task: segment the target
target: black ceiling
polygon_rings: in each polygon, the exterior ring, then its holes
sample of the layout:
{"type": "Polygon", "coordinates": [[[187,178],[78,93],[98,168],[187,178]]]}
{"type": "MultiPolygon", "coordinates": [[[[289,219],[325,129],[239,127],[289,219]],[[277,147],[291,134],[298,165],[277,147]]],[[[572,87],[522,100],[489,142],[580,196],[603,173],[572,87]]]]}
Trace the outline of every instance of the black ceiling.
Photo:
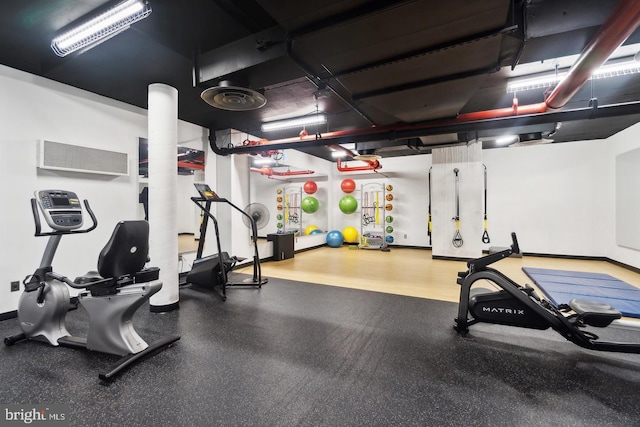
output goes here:
{"type": "MultiPolygon", "coordinates": [[[[5,0],[0,3],[0,63],[146,109],[148,84],[160,82],[174,86],[179,92],[179,118],[215,130],[231,128],[269,139],[297,136],[299,128],[268,135],[261,132],[260,122],[314,113],[316,107],[327,114],[328,122],[319,133],[448,119],[459,114],[511,106],[513,95],[505,92],[507,79],[523,70],[553,71],[556,57],[579,54],[614,9],[618,1],[584,0],[465,0],[433,1],[289,0],[150,0],[152,15],[122,33],[89,50],[59,59],[50,48],[51,39],[61,28],[108,3],[102,0],[5,0]],[[199,97],[203,90],[223,82],[261,92],[268,99],[265,107],[250,111],[228,111],[212,107],[199,97]]],[[[514,122],[506,122],[505,127],[454,127],[441,134],[406,137],[372,136],[370,144],[384,157],[427,152],[433,146],[467,141],[477,136],[508,133],[514,122]]],[[[612,117],[563,122],[557,132],[555,119],[529,126],[518,123],[517,133],[540,131],[557,142],[605,138],[639,121],[640,116],[621,109],[612,117]]],[[[592,97],[603,105],[640,100],[640,78],[636,75],[588,82],[568,103],[564,109],[585,108],[592,97]]],[[[544,101],[542,89],[518,94],[520,105],[544,101]]],[[[640,43],[640,33],[636,30],[625,44],[640,43]]],[[[303,148],[316,155],[327,156],[319,148],[303,148]]]]}

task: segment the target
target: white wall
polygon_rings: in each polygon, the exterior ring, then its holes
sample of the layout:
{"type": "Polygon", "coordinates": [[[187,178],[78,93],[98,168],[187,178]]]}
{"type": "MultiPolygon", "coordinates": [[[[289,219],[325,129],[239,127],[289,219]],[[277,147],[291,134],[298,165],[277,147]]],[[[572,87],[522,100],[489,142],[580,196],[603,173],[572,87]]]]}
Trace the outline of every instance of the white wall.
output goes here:
{"type": "MultiPolygon", "coordinates": [[[[566,143],[483,150],[482,161],[488,168],[488,223],[491,242],[481,246],[486,250],[493,246],[506,246],[510,244],[510,232],[517,232],[522,250],[531,253],[600,257],[606,257],[640,268],[640,254],[634,250],[616,246],[615,238],[615,155],[640,146],[640,123],[606,140],[582,141],[566,143]]],[[[428,199],[428,172],[431,162],[430,154],[381,159],[383,167],[378,174],[363,172],[338,173],[335,163],[329,162],[329,177],[326,184],[327,192],[328,229],[342,230],[345,226],[352,225],[359,229],[360,211],[351,215],[343,214],[338,207],[338,201],[344,195],[339,186],[344,178],[353,178],[359,188],[363,183],[380,182],[393,185],[394,207],[392,212],[395,244],[407,246],[428,247],[427,225],[428,199]]],[[[254,194],[266,195],[264,203],[271,204],[277,186],[271,179],[251,177],[254,194]]]]}
{"type": "MultiPolygon", "coordinates": [[[[604,196],[608,207],[608,216],[613,219],[608,221],[604,227],[607,231],[606,238],[607,238],[606,245],[608,250],[605,256],[628,265],[640,268],[640,251],[618,245],[616,241],[616,225],[614,221],[616,217],[615,209],[616,205],[615,197],[616,193],[614,190],[616,181],[615,176],[616,175],[615,168],[616,156],[623,153],[640,148],[640,123],[633,126],[614,135],[607,140],[607,161],[605,166],[608,171],[609,184],[608,185],[612,190],[607,192],[604,196]]],[[[635,219],[640,221],[640,217],[635,219]]],[[[640,187],[636,190],[640,191],[640,187]]]]}
{"type": "Polygon", "coordinates": [[[488,170],[488,210],[489,232],[494,246],[509,246],[511,232],[516,231],[522,251],[532,253],[586,256],[607,256],[609,242],[609,225],[612,220],[608,195],[613,192],[610,168],[607,161],[607,142],[600,140],[483,150],[483,160],[488,170]]]}
{"type": "MultiPolygon", "coordinates": [[[[75,191],[79,197],[89,200],[99,222],[98,228],[89,234],[69,236],[62,238],[53,266],[55,270],[72,278],[96,269],[97,255],[110,236],[116,223],[122,219],[138,219],[138,138],[147,136],[146,110],[138,108],[0,65],[0,147],[3,153],[0,157],[0,189],[5,196],[1,217],[0,240],[3,244],[0,250],[0,313],[16,310],[20,292],[10,292],[10,281],[21,280],[36,269],[43,253],[47,238],[33,236],[34,229],[29,200],[37,189],[57,188],[75,191]],[[44,171],[36,168],[36,153],[37,141],[42,139],[74,145],[128,153],[131,175],[118,177],[78,173],[44,171]]],[[[188,140],[203,137],[202,128],[185,122],[179,122],[180,140],[188,140]]]]}

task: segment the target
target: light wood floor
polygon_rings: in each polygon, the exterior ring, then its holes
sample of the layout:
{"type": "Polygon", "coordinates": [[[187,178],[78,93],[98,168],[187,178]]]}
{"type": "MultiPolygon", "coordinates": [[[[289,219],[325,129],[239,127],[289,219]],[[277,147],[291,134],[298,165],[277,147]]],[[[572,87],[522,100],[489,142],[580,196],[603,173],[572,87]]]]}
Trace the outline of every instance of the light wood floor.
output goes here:
{"type": "MultiPolygon", "coordinates": [[[[454,302],[458,301],[460,289],[456,282],[457,272],[466,270],[466,262],[431,259],[431,250],[400,248],[392,248],[390,252],[356,249],[352,247],[345,246],[338,248],[323,247],[295,254],[294,258],[281,261],[261,262],[263,276],[336,286],[454,302]]],[[[522,266],[566,270],[605,273],[640,288],[640,274],[607,262],[561,259],[526,256],[522,258],[508,258],[491,265],[520,284],[531,283],[530,279],[521,271],[522,266]]],[[[250,267],[236,270],[250,274],[252,271],[250,267]]]]}
{"type": "Polygon", "coordinates": [[[191,252],[197,252],[198,242],[195,238],[193,234],[180,234],[178,237],[178,243],[179,247],[178,251],[180,255],[181,254],[191,252]]]}
{"type": "MultiPolygon", "coordinates": [[[[313,283],[453,302],[458,302],[460,289],[456,282],[457,272],[467,270],[465,262],[432,259],[430,249],[391,248],[390,253],[377,250],[366,250],[346,245],[339,248],[322,247],[298,253],[290,260],[261,262],[263,276],[313,283]]],[[[603,273],[607,274],[640,288],[640,274],[607,262],[524,256],[520,258],[508,258],[491,265],[520,284],[533,284],[523,271],[521,267],[531,267],[603,273]]],[[[198,243],[192,235],[179,235],[180,253],[196,251],[198,243]]],[[[252,266],[234,270],[241,273],[252,274],[252,266]]]]}

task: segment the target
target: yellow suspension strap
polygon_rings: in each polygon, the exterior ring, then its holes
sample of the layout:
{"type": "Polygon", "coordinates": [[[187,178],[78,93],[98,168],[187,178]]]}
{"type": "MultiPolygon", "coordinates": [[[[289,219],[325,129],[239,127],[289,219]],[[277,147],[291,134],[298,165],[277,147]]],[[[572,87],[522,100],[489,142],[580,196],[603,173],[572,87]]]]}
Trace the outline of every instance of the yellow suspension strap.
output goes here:
{"type": "Polygon", "coordinates": [[[380,224],[379,218],[380,216],[379,212],[380,212],[379,194],[380,193],[376,191],[375,194],[375,204],[376,208],[375,213],[375,223],[376,225],[380,224]]]}
{"type": "Polygon", "coordinates": [[[454,171],[455,177],[455,194],[456,214],[454,218],[456,226],[456,232],[454,235],[452,242],[453,246],[457,248],[462,247],[463,241],[460,231],[459,195],[459,169],[455,167],[454,171]]]}
{"type": "Polygon", "coordinates": [[[487,170],[486,165],[483,164],[484,170],[484,232],[482,236],[482,242],[486,244],[490,243],[490,238],[488,232],[487,206],[487,170]]]}
{"type": "Polygon", "coordinates": [[[289,194],[285,194],[285,218],[286,224],[290,224],[289,209],[289,194]]]}

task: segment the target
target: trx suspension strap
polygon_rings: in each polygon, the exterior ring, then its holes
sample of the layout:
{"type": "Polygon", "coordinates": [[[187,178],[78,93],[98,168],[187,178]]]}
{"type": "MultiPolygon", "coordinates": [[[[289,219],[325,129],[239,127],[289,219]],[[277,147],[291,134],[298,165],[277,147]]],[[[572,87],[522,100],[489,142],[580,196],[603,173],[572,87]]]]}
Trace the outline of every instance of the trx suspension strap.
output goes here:
{"type": "Polygon", "coordinates": [[[456,232],[454,235],[452,242],[453,246],[457,248],[462,247],[463,243],[462,237],[460,233],[459,198],[459,175],[458,177],[459,169],[457,168],[454,169],[455,179],[455,194],[456,214],[454,218],[456,227],[456,232]]]}
{"type": "Polygon", "coordinates": [[[430,167],[428,174],[428,190],[429,194],[428,195],[428,229],[429,245],[432,245],[432,228],[431,207],[431,173],[432,167],[430,167]]]}
{"type": "Polygon", "coordinates": [[[487,208],[487,170],[486,165],[483,164],[484,170],[484,232],[482,236],[482,242],[486,244],[490,243],[490,238],[488,232],[487,208]]]}

